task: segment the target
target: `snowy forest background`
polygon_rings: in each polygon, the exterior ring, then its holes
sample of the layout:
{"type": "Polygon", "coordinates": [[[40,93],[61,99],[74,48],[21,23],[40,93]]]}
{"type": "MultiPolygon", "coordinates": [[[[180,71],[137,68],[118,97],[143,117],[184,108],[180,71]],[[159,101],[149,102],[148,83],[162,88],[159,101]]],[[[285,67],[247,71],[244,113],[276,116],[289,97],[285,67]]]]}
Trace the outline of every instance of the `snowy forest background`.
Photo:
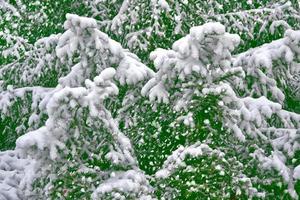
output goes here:
{"type": "Polygon", "coordinates": [[[300,3],[295,0],[87,0],[0,0],[0,200],[49,199],[180,199],[300,199],[300,3]]]}

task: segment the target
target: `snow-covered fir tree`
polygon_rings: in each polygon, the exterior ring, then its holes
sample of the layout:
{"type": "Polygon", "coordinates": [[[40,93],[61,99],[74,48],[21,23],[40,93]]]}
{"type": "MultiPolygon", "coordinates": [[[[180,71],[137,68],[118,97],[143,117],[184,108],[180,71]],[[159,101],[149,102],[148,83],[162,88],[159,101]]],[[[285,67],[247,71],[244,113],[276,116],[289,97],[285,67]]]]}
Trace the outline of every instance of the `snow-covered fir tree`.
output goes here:
{"type": "Polygon", "coordinates": [[[134,0],[112,1],[98,0],[78,1],[0,0],[0,199],[16,200],[31,199],[300,199],[300,29],[299,2],[291,0],[269,1],[244,1],[134,0]]]}

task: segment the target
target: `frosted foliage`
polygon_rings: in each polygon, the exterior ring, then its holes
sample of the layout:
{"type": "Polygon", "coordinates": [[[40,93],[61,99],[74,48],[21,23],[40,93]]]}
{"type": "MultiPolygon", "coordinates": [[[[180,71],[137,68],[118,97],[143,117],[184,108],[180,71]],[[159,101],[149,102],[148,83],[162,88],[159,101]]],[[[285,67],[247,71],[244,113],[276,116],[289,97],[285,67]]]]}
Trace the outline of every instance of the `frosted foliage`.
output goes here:
{"type": "MultiPolygon", "coordinates": [[[[95,0],[87,2],[88,6],[91,10],[92,16],[100,17],[99,26],[106,31],[111,31],[119,37],[125,37],[124,44],[136,52],[143,50],[151,50],[152,46],[148,41],[153,37],[159,37],[167,35],[169,31],[177,35],[186,35],[190,27],[202,24],[204,22],[219,22],[225,25],[228,31],[238,33],[248,40],[254,40],[258,38],[265,40],[264,34],[268,33],[275,35],[294,26],[299,27],[299,15],[297,2],[293,1],[278,0],[274,1],[228,1],[225,3],[217,0],[207,1],[196,0],[191,3],[186,0],[171,1],[159,0],[144,1],[138,0],[129,0],[108,2],[104,1],[95,0]]],[[[165,40],[172,39],[166,43],[174,42],[173,38],[164,37],[165,40]]],[[[160,40],[152,42],[157,42],[158,47],[160,40]]]]}
{"type": "MultiPolygon", "coordinates": [[[[253,79],[253,83],[247,84],[246,81],[250,79],[245,79],[245,84],[241,87],[246,93],[248,95],[257,95],[259,96],[263,95],[281,103],[284,101],[285,94],[281,91],[290,87],[293,83],[294,79],[299,73],[299,63],[298,59],[299,55],[299,49],[300,31],[287,30],[284,38],[262,46],[248,51],[239,55],[235,59],[234,66],[242,66],[247,76],[251,77],[253,79]]],[[[290,95],[299,96],[299,90],[291,91],[295,94],[287,94],[290,95]]]]}
{"type": "MultiPolygon", "coordinates": [[[[113,68],[108,68],[99,76],[95,77],[93,82],[87,80],[86,83],[87,88],[65,88],[55,93],[48,103],[47,106],[47,111],[49,118],[46,122],[46,126],[24,135],[17,140],[17,148],[27,149],[30,150],[32,146],[37,146],[39,150],[43,150],[47,146],[50,151],[50,158],[54,161],[57,157],[57,147],[64,148],[64,144],[62,142],[67,139],[65,135],[70,122],[71,122],[72,110],[72,106],[74,109],[77,105],[88,106],[92,117],[99,117],[99,113],[96,109],[102,108],[103,100],[110,95],[116,95],[118,91],[117,87],[109,81],[113,76],[115,72],[113,68]],[[60,101],[65,102],[65,104],[60,105],[60,101]],[[104,88],[98,88],[102,86],[104,88]]],[[[112,121],[108,120],[107,119],[106,124],[113,132],[116,128],[112,121]]],[[[125,142],[123,146],[127,146],[126,140],[119,140],[125,142]]]]}
{"type": "MultiPolygon", "coordinates": [[[[99,199],[98,195],[115,195],[119,198],[115,191],[123,191],[129,181],[143,189],[143,196],[136,190],[132,191],[129,187],[127,192],[120,194],[127,198],[130,192],[132,197],[139,197],[149,199],[152,190],[143,173],[138,168],[129,139],[120,131],[109,110],[104,107],[104,101],[118,94],[119,90],[113,80],[119,81],[122,85],[129,84],[136,84],[153,75],[153,71],[140,62],[137,56],[122,48],[120,44],[112,40],[105,34],[96,29],[96,20],[69,14],[65,24],[66,32],[38,40],[30,51],[24,56],[24,61],[16,64],[12,63],[1,68],[1,74],[3,78],[0,99],[0,105],[3,116],[10,116],[11,108],[17,100],[25,101],[29,94],[31,100],[29,117],[25,124],[20,124],[19,129],[28,132],[17,139],[15,150],[1,153],[1,161],[5,171],[11,170],[11,172],[1,174],[1,193],[5,198],[20,199],[38,198],[45,195],[49,197],[53,194],[53,185],[56,179],[50,172],[55,170],[55,164],[64,163],[60,170],[64,170],[71,166],[72,162],[64,162],[65,156],[80,157],[80,146],[74,145],[80,136],[84,138],[81,142],[86,152],[93,156],[92,142],[96,140],[101,148],[103,141],[110,141],[108,145],[110,150],[96,159],[104,159],[116,166],[123,166],[125,171],[120,170],[118,177],[120,184],[114,185],[112,191],[107,191],[103,194],[101,188],[106,186],[105,175],[99,175],[99,169],[88,168],[82,161],[78,160],[79,168],[85,172],[91,172],[97,175],[93,186],[89,188],[89,193],[95,199],[99,199]],[[27,87],[15,88],[7,83],[5,79],[8,74],[14,72],[21,75],[21,81],[17,76],[15,80],[16,85],[33,85],[38,75],[47,74],[49,70],[55,70],[60,78],[59,83],[55,88],[37,87],[27,87]],[[105,133],[89,137],[79,135],[85,132],[81,126],[73,127],[74,121],[77,117],[88,120],[88,126],[99,127],[95,129],[105,133]],[[31,186],[39,180],[43,188],[36,188],[31,186]],[[99,186],[100,194],[92,191],[99,186]],[[20,163],[23,167],[11,164],[13,162],[20,163]],[[84,110],[88,110],[88,115],[83,116],[84,110]],[[43,182],[46,177],[50,178],[48,182],[43,182]],[[95,76],[95,72],[101,75],[95,76]],[[75,62],[79,58],[80,62],[75,62]],[[116,65],[116,69],[111,67],[116,65]],[[66,69],[69,71],[66,75],[66,69]],[[42,119],[47,116],[46,120],[42,119]]],[[[104,174],[114,173],[111,169],[104,174]]],[[[107,185],[111,184],[109,179],[107,185]]]]}
{"type": "Polygon", "coordinates": [[[67,15],[67,20],[64,25],[66,32],[60,37],[56,51],[57,56],[62,60],[73,57],[77,52],[82,60],[71,68],[71,72],[66,76],[60,79],[59,83],[65,86],[74,86],[82,84],[86,78],[90,77],[93,72],[100,72],[107,67],[114,64],[117,66],[117,75],[116,77],[122,85],[127,84],[135,84],[146,79],[154,73],[152,71],[139,61],[138,57],[131,53],[123,49],[121,45],[115,41],[110,39],[108,36],[97,29],[97,24],[95,20],[91,18],[81,17],[70,14],[67,15]]]}
{"type": "MultiPolygon", "coordinates": [[[[15,131],[20,135],[40,127],[45,121],[45,117],[47,117],[46,106],[51,96],[65,86],[75,87],[84,85],[86,79],[93,79],[95,73],[99,73],[108,67],[116,66],[116,74],[115,79],[122,85],[135,85],[141,83],[146,79],[153,76],[154,72],[149,68],[140,62],[139,58],[134,54],[122,48],[120,44],[115,41],[110,39],[107,35],[97,30],[95,20],[91,18],[81,17],[75,15],[69,14],[65,23],[66,33],[54,35],[36,41],[32,49],[26,52],[25,56],[16,62],[5,65],[0,69],[0,98],[0,109],[3,111],[1,117],[16,117],[14,113],[10,110],[16,103],[21,101],[20,110],[29,117],[23,117],[22,121],[16,121],[17,125],[15,131]],[[41,87],[34,87],[38,82],[56,79],[57,76],[60,86],[55,88],[41,87]],[[12,74],[16,74],[13,78],[9,78],[12,74]]],[[[51,82],[50,86],[54,87],[56,83],[51,82]]]]}
{"type": "Polygon", "coordinates": [[[206,25],[191,28],[190,34],[179,40],[174,43],[171,50],[158,49],[151,53],[150,57],[154,62],[155,66],[158,70],[154,78],[150,79],[146,85],[142,88],[142,94],[149,97],[151,101],[165,102],[166,104],[169,100],[169,90],[176,88],[182,87],[182,93],[173,95],[178,96],[182,95],[183,98],[174,103],[177,110],[185,106],[194,92],[192,88],[196,86],[194,82],[203,85],[208,84],[212,84],[227,73],[237,73],[242,69],[238,68],[232,69],[230,67],[231,52],[235,46],[239,44],[239,37],[236,35],[226,33],[224,26],[218,23],[207,23],[206,25]],[[185,83],[181,85],[175,83],[177,79],[185,83]]]}
{"type": "MultiPolygon", "coordinates": [[[[62,67],[62,63],[58,62],[54,49],[57,44],[60,34],[56,35],[53,35],[46,38],[43,38],[35,42],[35,44],[30,46],[29,48],[23,56],[16,59],[16,61],[5,65],[0,69],[0,78],[4,81],[1,85],[6,86],[12,84],[19,87],[24,86],[33,86],[47,75],[54,71],[61,75],[65,69],[62,67]],[[11,77],[12,74],[15,74],[15,76],[11,77]]],[[[15,55],[19,55],[17,54],[11,52],[15,55]]],[[[5,53],[6,51],[1,52],[5,53]]]]}
{"type": "Polygon", "coordinates": [[[87,6],[91,8],[91,14],[98,17],[102,20],[98,22],[99,27],[107,31],[111,31],[118,35],[122,35],[125,31],[125,39],[126,43],[124,45],[128,46],[130,49],[143,50],[148,50],[149,39],[152,34],[157,34],[162,36],[164,31],[162,29],[161,19],[161,15],[167,13],[170,9],[167,1],[163,0],[140,1],[132,0],[126,0],[118,2],[110,2],[94,0],[89,2],[87,6]],[[144,14],[151,16],[150,20],[143,19],[144,14]],[[112,16],[111,13],[115,12],[116,14],[112,16]],[[129,24],[131,26],[125,26],[129,24]]]}
{"type": "Polygon", "coordinates": [[[215,154],[220,157],[220,158],[224,156],[222,152],[214,151],[208,146],[205,144],[196,144],[185,148],[182,146],[180,147],[169,156],[164,163],[163,167],[164,168],[158,171],[157,171],[155,176],[159,178],[167,178],[174,171],[178,168],[183,166],[184,168],[185,164],[184,161],[188,155],[192,157],[199,157],[205,154],[215,154]]]}
{"type": "MultiPolygon", "coordinates": [[[[221,176],[225,176],[226,172],[226,168],[229,165],[230,161],[225,157],[225,153],[220,150],[211,148],[206,144],[197,143],[190,146],[185,147],[181,146],[172,153],[165,161],[162,168],[156,172],[155,177],[161,181],[169,179],[173,175],[177,172],[181,170],[192,173],[197,171],[197,167],[192,166],[187,164],[187,160],[190,159],[200,158],[203,157],[202,159],[215,158],[216,160],[211,167],[215,168],[215,173],[217,173],[221,176]]],[[[250,178],[243,174],[237,170],[233,176],[233,180],[230,186],[234,188],[237,192],[238,191],[244,190],[249,197],[260,197],[264,198],[265,196],[264,192],[259,192],[252,184],[250,178]]],[[[202,185],[197,185],[190,179],[188,184],[192,187],[199,187],[199,190],[206,190],[202,185]]],[[[163,195],[169,198],[173,195],[167,192],[163,195]]],[[[227,186],[223,185],[223,191],[227,186]]],[[[199,176],[206,176],[200,173],[199,176]]],[[[228,197],[226,193],[223,195],[228,197]]],[[[203,167],[202,165],[198,167],[203,167]]]]}
{"type": "Polygon", "coordinates": [[[261,5],[257,8],[253,8],[255,3],[248,2],[248,6],[253,9],[248,9],[241,11],[224,13],[224,14],[215,13],[206,15],[202,15],[206,21],[213,20],[219,21],[228,26],[230,31],[235,31],[244,32],[249,37],[254,39],[256,34],[255,28],[259,27],[258,36],[264,32],[269,32],[273,35],[278,28],[282,28],[285,30],[289,29],[292,24],[288,22],[288,17],[294,18],[299,24],[299,14],[296,9],[297,5],[295,5],[290,1],[268,1],[266,6],[262,5],[266,2],[256,2],[261,5]]]}
{"type": "Polygon", "coordinates": [[[21,55],[20,54],[26,51],[26,49],[30,48],[31,46],[26,39],[25,39],[21,37],[8,34],[4,32],[0,32],[0,36],[6,40],[7,44],[7,48],[4,47],[3,50],[1,45],[0,51],[1,49],[1,54],[4,58],[11,57],[15,57],[16,59],[20,59],[21,55]]]}
{"type": "Polygon", "coordinates": [[[27,8],[22,0],[17,0],[13,2],[6,0],[0,0],[0,25],[1,29],[0,33],[1,41],[0,53],[3,57],[9,61],[12,61],[16,59],[20,59],[24,54],[27,51],[33,47],[28,40],[28,36],[30,35],[31,30],[27,31],[21,24],[25,21],[29,24],[33,22],[37,26],[41,26],[46,18],[46,15],[44,11],[44,8],[40,6],[39,2],[32,2],[27,8]],[[29,9],[30,6],[41,8],[38,11],[33,9],[29,9]],[[25,34],[20,34],[23,30],[25,34]]]}
{"type": "Polygon", "coordinates": [[[300,116],[298,112],[300,96],[300,30],[299,2],[286,0],[250,1],[154,0],[99,0],[54,2],[13,0],[0,0],[0,138],[15,135],[14,145],[7,148],[14,149],[0,152],[0,199],[16,200],[39,199],[194,199],[275,199],[282,194],[283,198],[299,199],[300,168],[299,153],[300,116]],[[70,9],[74,14],[66,14],[70,9]]]}
{"type": "MultiPolygon", "coordinates": [[[[298,43],[296,42],[298,34],[294,31],[287,31],[285,38],[263,46],[245,53],[242,55],[251,55],[251,57],[244,57],[240,55],[233,59],[230,53],[239,42],[238,36],[228,34],[222,25],[217,23],[209,23],[202,26],[192,28],[189,35],[173,43],[173,50],[158,49],[150,55],[158,71],[155,75],[142,89],[142,94],[149,97],[150,101],[156,103],[170,103],[175,111],[188,110],[194,101],[193,97],[200,97],[215,96],[221,99],[218,104],[223,113],[222,119],[224,128],[231,132],[239,142],[246,143],[255,140],[262,142],[261,147],[259,144],[255,147],[256,151],[250,155],[259,162],[263,170],[276,170],[288,186],[288,192],[293,198],[297,197],[294,187],[295,180],[292,176],[293,166],[288,165],[287,160],[293,157],[295,152],[299,150],[297,131],[300,127],[300,115],[284,110],[281,104],[268,100],[262,87],[256,87],[256,99],[250,96],[242,97],[236,92],[248,87],[245,77],[258,75],[262,77],[255,83],[264,84],[272,83],[269,88],[281,103],[284,99],[284,94],[276,85],[276,80],[272,77],[273,61],[282,57],[287,59],[287,63],[291,63],[297,54],[298,43]],[[268,143],[275,153],[268,155],[263,149],[268,143]],[[262,66],[271,72],[265,74],[259,71],[262,66]],[[248,65],[242,62],[243,59],[247,61],[248,65]],[[232,64],[232,60],[239,61],[232,64]],[[277,122],[273,121],[275,117],[277,122]]],[[[178,163],[166,166],[164,170],[158,172],[158,176],[167,176],[174,167],[180,166],[181,161],[178,163]]],[[[187,116],[181,116],[185,125],[193,124],[193,118],[186,118],[194,115],[190,112],[187,116]]],[[[251,195],[261,195],[258,191],[251,195]]],[[[184,159],[184,155],[179,158],[184,159]]],[[[251,92],[245,94],[251,95],[251,92]]]]}
{"type": "MultiPolygon", "coordinates": [[[[12,56],[19,58],[22,51],[25,51],[25,49],[28,44],[28,42],[23,38],[16,35],[10,33],[9,30],[5,29],[0,31],[0,37],[4,39],[7,43],[6,45],[1,45],[0,49],[1,53],[1,56],[5,57],[12,56]]],[[[10,21],[12,18],[17,17],[15,18],[20,17],[20,14],[16,8],[7,2],[3,0],[1,0],[0,3],[0,21],[1,21],[0,25],[1,25],[7,21],[10,21]]]]}
{"type": "Polygon", "coordinates": [[[39,127],[43,122],[43,116],[45,113],[45,106],[51,97],[57,90],[53,88],[39,87],[40,86],[32,87],[14,88],[10,84],[5,91],[0,92],[0,101],[1,119],[4,120],[8,117],[16,118],[20,113],[15,114],[17,112],[11,108],[17,103],[21,101],[25,103],[19,107],[20,111],[18,112],[23,112],[22,114],[28,115],[28,118],[25,117],[16,121],[18,127],[15,127],[15,131],[18,136],[35,129],[39,127]]]}
{"type": "MultiPolygon", "coordinates": [[[[3,115],[9,115],[11,105],[12,105],[14,101],[18,98],[24,99],[27,93],[32,93],[32,102],[31,107],[34,111],[35,110],[39,109],[39,104],[42,100],[45,102],[47,102],[49,98],[49,95],[52,94],[52,93],[54,89],[53,88],[35,87],[27,87],[14,89],[10,84],[7,88],[7,90],[0,93],[0,108],[2,112],[3,115]]],[[[40,107],[44,106],[40,103],[40,107]]]]}
{"type": "Polygon", "coordinates": [[[105,198],[105,194],[106,195],[110,193],[112,199],[125,199],[129,197],[124,195],[125,194],[130,194],[131,199],[132,198],[146,200],[150,200],[155,198],[150,197],[152,196],[146,194],[151,192],[151,188],[149,188],[148,183],[149,185],[147,178],[146,180],[145,175],[139,173],[139,172],[132,170],[121,173],[112,173],[110,178],[99,186],[93,193],[92,196],[93,199],[105,198]]]}
{"type": "MultiPolygon", "coordinates": [[[[111,134],[115,142],[115,147],[104,156],[114,164],[131,166],[133,169],[127,172],[121,172],[117,176],[119,183],[115,183],[111,186],[111,178],[100,185],[98,189],[93,194],[93,198],[98,199],[97,194],[108,193],[115,191],[122,191],[126,193],[125,188],[128,188],[128,192],[139,192],[136,187],[141,187],[146,193],[151,191],[147,181],[142,173],[135,167],[136,163],[130,142],[126,136],[120,132],[116,123],[113,119],[109,112],[103,105],[103,101],[110,96],[118,94],[118,89],[112,81],[116,73],[115,69],[111,68],[106,68],[100,75],[95,77],[94,81],[86,80],[86,87],[72,88],[62,88],[51,97],[46,107],[49,117],[44,126],[36,130],[29,132],[18,139],[16,149],[13,151],[1,154],[1,159],[4,170],[10,170],[10,167],[18,169],[18,171],[2,174],[1,187],[5,188],[12,186],[11,192],[3,195],[15,195],[22,194],[22,185],[29,187],[35,177],[36,178],[42,175],[46,176],[51,165],[54,164],[63,158],[59,151],[68,152],[68,148],[65,143],[73,137],[71,135],[74,130],[71,126],[76,107],[87,107],[89,111],[90,120],[100,120],[111,134]],[[21,173],[20,177],[14,181],[19,181],[23,184],[16,184],[8,182],[14,172],[21,173]],[[29,160],[32,172],[27,171],[26,164],[29,160]],[[16,157],[10,158],[9,155],[14,155],[20,152],[21,158],[16,157]],[[21,165],[20,161],[25,162],[21,167],[10,162],[17,162],[21,165]],[[134,183],[135,187],[131,186],[126,183],[134,183]],[[113,189],[102,189],[111,187],[113,189]]],[[[33,194],[29,188],[27,194],[25,194],[26,198],[33,194]]],[[[49,184],[44,190],[45,194],[48,195],[49,184]]]]}
{"type": "MultiPolygon", "coordinates": [[[[113,65],[117,65],[117,78],[122,85],[127,84],[135,84],[153,75],[153,72],[143,64],[142,64],[137,56],[122,48],[120,44],[110,38],[96,28],[96,22],[93,18],[80,17],[76,15],[68,14],[65,24],[66,32],[62,34],[53,35],[39,40],[20,58],[16,61],[3,66],[0,71],[0,78],[4,80],[1,85],[5,86],[12,84],[18,86],[23,86],[34,85],[39,81],[44,81],[45,77],[50,76],[54,73],[60,79],[59,83],[63,85],[74,86],[78,86],[84,83],[85,78],[93,78],[91,73],[98,73],[102,70],[113,65]],[[9,78],[12,74],[16,74],[13,79],[9,78]],[[80,63],[75,61],[80,59],[80,63]],[[66,71],[72,72],[67,74],[66,71]]],[[[6,51],[1,52],[5,53],[6,51]]]]}
{"type": "Polygon", "coordinates": [[[243,132],[248,134],[252,137],[260,137],[265,140],[267,140],[266,136],[262,135],[262,131],[263,131],[270,126],[268,120],[275,115],[280,119],[286,129],[287,128],[297,129],[300,124],[300,115],[283,110],[280,104],[271,101],[267,99],[263,96],[255,99],[255,98],[248,97],[242,98],[238,97],[232,89],[230,85],[226,84],[222,86],[208,89],[206,88],[203,90],[204,94],[222,95],[222,92],[224,96],[222,99],[223,105],[220,107],[224,107],[226,115],[231,117],[227,118],[227,117],[224,118],[226,126],[233,129],[233,131],[240,140],[244,141],[246,137],[242,134],[243,132]],[[236,118],[232,118],[233,115],[236,118]]]}

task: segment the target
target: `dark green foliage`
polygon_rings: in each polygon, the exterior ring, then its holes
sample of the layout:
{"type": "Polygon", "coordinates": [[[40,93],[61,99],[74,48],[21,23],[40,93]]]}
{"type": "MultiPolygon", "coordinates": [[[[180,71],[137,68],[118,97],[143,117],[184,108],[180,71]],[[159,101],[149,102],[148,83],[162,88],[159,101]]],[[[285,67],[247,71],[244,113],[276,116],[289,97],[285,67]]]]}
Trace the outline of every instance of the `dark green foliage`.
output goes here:
{"type": "Polygon", "coordinates": [[[167,156],[168,156],[181,145],[188,146],[198,141],[209,141],[212,147],[224,145],[225,139],[228,135],[225,130],[223,130],[221,122],[221,111],[217,105],[218,98],[213,96],[208,96],[204,98],[196,97],[191,104],[189,111],[192,111],[194,115],[195,127],[188,127],[181,122],[176,122],[176,119],[187,113],[174,111],[167,105],[159,105],[153,109],[153,105],[144,99],[140,99],[133,107],[137,108],[135,111],[133,108],[131,113],[132,117],[137,119],[136,123],[132,126],[128,128],[124,128],[124,132],[127,133],[133,142],[134,147],[141,169],[142,169],[149,174],[153,174],[161,167],[167,156]],[[205,124],[204,120],[209,120],[210,124],[205,124]]]}

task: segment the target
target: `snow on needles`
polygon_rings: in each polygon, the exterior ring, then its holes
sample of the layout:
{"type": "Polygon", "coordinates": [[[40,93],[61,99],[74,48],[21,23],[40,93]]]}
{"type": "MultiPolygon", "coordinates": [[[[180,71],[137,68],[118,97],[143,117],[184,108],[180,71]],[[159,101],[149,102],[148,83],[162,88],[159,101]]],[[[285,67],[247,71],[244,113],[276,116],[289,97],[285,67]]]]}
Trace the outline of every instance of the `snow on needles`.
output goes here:
{"type": "Polygon", "coordinates": [[[90,76],[93,71],[101,72],[102,70],[111,65],[115,64],[117,65],[116,72],[117,73],[116,77],[122,85],[127,84],[133,85],[148,78],[153,76],[153,71],[140,62],[139,58],[135,55],[122,48],[122,46],[117,42],[111,39],[104,33],[98,30],[96,22],[94,19],[69,14],[65,23],[66,32],[60,37],[56,51],[57,56],[61,59],[64,60],[68,58],[71,59],[78,52],[82,60],[74,66],[69,74],[59,80],[60,84],[67,86],[72,86],[84,83],[83,73],[85,77],[90,76]]]}

